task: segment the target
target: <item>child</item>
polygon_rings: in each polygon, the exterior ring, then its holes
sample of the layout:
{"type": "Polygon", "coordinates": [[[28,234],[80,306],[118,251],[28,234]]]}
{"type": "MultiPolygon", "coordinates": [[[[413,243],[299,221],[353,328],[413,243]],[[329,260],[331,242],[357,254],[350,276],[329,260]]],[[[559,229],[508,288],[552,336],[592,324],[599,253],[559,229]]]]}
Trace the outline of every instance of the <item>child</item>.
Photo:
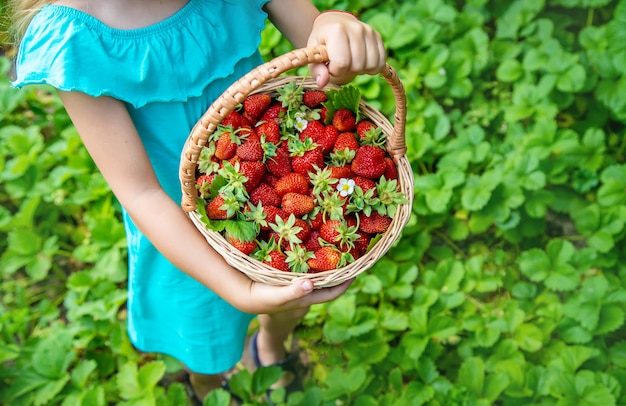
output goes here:
{"type": "Polygon", "coordinates": [[[330,63],[310,65],[310,72],[321,88],[329,82],[346,83],[358,74],[378,74],[385,62],[385,52],[379,33],[347,12],[333,11],[321,13],[307,0],[118,0],[100,1],[78,0],[12,0],[19,48],[14,86],[45,83],[55,87],[86,147],[122,206],[128,242],[129,271],[128,290],[128,329],[131,342],[141,351],[164,353],[181,360],[192,373],[191,381],[199,398],[221,384],[221,375],[240,360],[249,322],[259,313],[260,331],[255,338],[256,354],[261,365],[277,364],[286,357],[284,342],[311,304],[333,300],[348,288],[349,282],[333,288],[314,290],[309,280],[302,280],[282,288],[254,282],[230,266],[212,249],[179,207],[181,195],[178,173],[180,154],[193,125],[212,103],[230,84],[262,62],[257,48],[267,16],[295,47],[326,45],[330,63]]]}

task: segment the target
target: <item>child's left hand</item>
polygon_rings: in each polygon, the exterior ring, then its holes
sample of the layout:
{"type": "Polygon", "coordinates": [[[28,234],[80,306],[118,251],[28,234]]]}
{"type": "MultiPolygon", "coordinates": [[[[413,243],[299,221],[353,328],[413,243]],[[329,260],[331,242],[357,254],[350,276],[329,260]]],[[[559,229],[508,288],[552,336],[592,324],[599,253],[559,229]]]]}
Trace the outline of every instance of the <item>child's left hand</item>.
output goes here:
{"type": "Polygon", "coordinates": [[[330,11],[321,14],[315,19],[311,33],[308,40],[307,47],[325,45],[328,53],[329,62],[325,64],[311,64],[310,69],[312,77],[316,78],[318,86],[324,87],[329,81],[336,84],[344,84],[350,81],[356,76],[362,74],[378,74],[384,66],[386,59],[386,52],[380,34],[370,26],[360,21],[350,13],[338,11],[330,11]]]}

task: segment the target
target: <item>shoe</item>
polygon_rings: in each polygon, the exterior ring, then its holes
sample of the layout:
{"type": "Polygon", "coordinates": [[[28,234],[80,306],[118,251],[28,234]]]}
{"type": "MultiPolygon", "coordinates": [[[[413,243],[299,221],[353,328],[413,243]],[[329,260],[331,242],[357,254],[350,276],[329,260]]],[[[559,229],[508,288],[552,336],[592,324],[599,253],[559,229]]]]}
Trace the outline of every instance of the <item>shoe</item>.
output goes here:
{"type": "MultiPolygon", "coordinates": [[[[297,353],[288,353],[284,360],[278,362],[270,365],[262,365],[259,358],[257,341],[258,337],[258,332],[257,330],[250,339],[249,346],[250,355],[254,364],[258,368],[272,366],[278,366],[284,371],[292,374],[293,378],[290,383],[284,387],[286,396],[294,392],[303,390],[302,379],[305,373],[305,366],[301,363],[297,353]]],[[[269,388],[266,394],[267,400],[270,403],[270,394],[274,389],[269,388]]]]}

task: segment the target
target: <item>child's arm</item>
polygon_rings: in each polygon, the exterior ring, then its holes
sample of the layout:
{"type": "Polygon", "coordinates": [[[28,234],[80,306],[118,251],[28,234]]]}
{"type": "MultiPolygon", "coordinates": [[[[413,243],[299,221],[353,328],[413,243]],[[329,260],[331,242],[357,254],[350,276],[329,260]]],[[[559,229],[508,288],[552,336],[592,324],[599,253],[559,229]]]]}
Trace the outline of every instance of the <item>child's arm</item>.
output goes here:
{"type": "Polygon", "coordinates": [[[253,282],[242,273],[229,266],[218,253],[214,251],[177,204],[163,190],[157,180],[142,143],[123,103],[108,97],[94,98],[79,92],[60,92],[61,98],[88,151],[119,201],[125,208],[137,226],[165,257],[180,269],[202,283],[239,309],[249,313],[272,313],[332,300],[346,290],[349,283],[333,288],[312,291],[312,282],[301,280],[287,287],[276,287],[253,282]]]}
{"type": "Polygon", "coordinates": [[[386,62],[386,54],[382,40],[378,32],[348,13],[339,11],[320,13],[309,0],[272,0],[266,7],[270,20],[296,48],[308,46],[326,45],[330,64],[314,64],[310,66],[311,75],[317,79],[318,86],[323,87],[330,81],[337,84],[347,83],[360,74],[376,74],[380,72],[386,62]]]}

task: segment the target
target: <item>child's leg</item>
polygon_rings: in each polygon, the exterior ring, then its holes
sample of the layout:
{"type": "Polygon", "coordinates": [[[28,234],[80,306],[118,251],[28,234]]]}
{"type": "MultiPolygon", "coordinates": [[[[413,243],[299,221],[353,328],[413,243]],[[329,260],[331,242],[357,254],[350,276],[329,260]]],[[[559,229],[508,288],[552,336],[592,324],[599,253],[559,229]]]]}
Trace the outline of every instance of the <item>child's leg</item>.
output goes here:
{"type": "Polygon", "coordinates": [[[257,341],[257,348],[259,360],[262,365],[272,365],[285,359],[286,355],[285,342],[301,319],[305,316],[309,307],[290,311],[282,312],[269,315],[259,315],[258,317],[260,326],[257,341]]]}
{"type": "Polygon", "coordinates": [[[221,388],[223,378],[221,374],[213,375],[201,374],[193,372],[188,369],[189,376],[189,380],[197,398],[202,401],[210,391],[221,388]]]}

